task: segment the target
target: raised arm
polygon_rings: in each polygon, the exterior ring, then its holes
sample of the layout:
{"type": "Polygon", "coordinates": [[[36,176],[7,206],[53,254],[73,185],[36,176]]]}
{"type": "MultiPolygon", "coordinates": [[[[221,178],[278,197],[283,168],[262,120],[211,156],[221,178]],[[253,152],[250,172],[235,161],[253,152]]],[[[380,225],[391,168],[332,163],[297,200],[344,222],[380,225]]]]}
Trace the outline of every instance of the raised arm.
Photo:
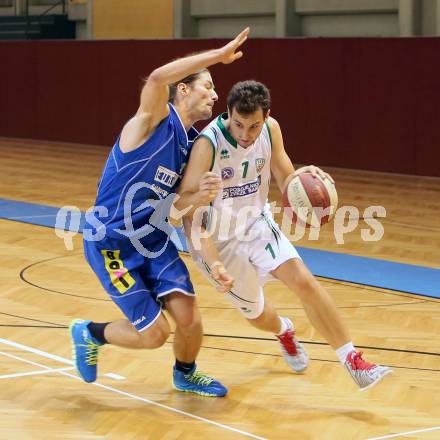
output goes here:
{"type": "Polygon", "coordinates": [[[154,70],[145,81],[141,94],[139,107],[135,116],[126,123],[121,135],[120,146],[122,151],[127,152],[131,151],[140,146],[142,142],[146,140],[150,134],[157,126],[169,113],[168,103],[169,91],[169,85],[193,73],[217,63],[229,64],[242,57],[242,52],[236,50],[246,41],[249,31],[248,27],[233,40],[221,48],[211,50],[198,54],[176,60],[154,70]]]}

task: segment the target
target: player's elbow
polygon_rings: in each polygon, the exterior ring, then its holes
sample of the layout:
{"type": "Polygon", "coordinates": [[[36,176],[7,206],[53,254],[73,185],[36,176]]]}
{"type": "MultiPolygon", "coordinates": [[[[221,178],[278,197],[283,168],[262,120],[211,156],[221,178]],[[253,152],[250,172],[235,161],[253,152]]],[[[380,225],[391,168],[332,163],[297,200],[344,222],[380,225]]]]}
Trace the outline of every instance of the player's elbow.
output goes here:
{"type": "Polygon", "coordinates": [[[167,80],[164,75],[160,68],[153,70],[146,80],[146,83],[148,83],[156,85],[167,85],[167,80]]]}

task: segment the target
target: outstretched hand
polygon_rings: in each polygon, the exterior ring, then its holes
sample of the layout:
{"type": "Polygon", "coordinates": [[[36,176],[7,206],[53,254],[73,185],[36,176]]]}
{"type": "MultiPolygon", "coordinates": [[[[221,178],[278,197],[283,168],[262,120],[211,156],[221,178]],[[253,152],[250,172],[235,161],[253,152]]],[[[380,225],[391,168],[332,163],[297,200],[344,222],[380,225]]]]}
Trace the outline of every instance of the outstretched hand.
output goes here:
{"type": "Polygon", "coordinates": [[[229,64],[235,61],[243,56],[243,52],[241,51],[235,52],[246,40],[250,31],[249,27],[245,28],[240,34],[238,34],[236,38],[221,48],[219,49],[220,55],[220,61],[224,64],[229,64]]]}

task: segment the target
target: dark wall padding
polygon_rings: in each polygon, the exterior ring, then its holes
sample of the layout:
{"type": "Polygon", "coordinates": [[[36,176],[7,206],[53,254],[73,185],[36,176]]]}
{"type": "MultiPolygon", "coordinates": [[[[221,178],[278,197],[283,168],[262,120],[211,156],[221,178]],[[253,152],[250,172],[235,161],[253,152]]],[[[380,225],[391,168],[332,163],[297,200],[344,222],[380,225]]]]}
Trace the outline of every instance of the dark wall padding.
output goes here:
{"type": "MultiPolygon", "coordinates": [[[[220,100],[215,110],[216,114],[224,110],[226,94],[233,82],[251,78],[266,82],[272,93],[272,115],[281,122],[286,148],[295,162],[403,173],[440,176],[440,38],[364,39],[257,39],[246,42],[244,59],[231,65],[216,65],[212,70],[220,100]]],[[[224,40],[160,40],[156,41],[46,41],[0,42],[0,136],[33,138],[94,144],[111,145],[126,120],[136,111],[143,78],[155,67],[184,54],[220,46],[224,40]]]]}

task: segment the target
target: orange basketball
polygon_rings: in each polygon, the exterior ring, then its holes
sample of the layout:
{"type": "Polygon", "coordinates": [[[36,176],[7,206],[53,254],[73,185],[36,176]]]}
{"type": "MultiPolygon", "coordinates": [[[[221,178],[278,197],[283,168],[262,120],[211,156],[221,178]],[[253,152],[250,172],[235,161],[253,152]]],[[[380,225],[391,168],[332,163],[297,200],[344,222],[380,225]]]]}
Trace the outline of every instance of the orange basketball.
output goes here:
{"type": "Polygon", "coordinates": [[[291,208],[291,213],[292,221],[307,227],[324,225],[332,219],[336,211],[338,203],[338,195],[334,184],[328,179],[324,179],[318,175],[315,177],[309,172],[305,172],[295,176],[289,181],[283,194],[283,203],[286,208],[291,208]]]}

